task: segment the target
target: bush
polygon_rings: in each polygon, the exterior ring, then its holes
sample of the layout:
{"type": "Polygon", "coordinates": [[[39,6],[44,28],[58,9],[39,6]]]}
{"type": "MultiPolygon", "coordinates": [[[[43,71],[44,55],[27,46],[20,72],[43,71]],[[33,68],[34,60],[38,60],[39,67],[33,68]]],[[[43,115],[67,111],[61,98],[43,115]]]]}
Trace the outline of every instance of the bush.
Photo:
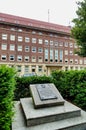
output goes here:
{"type": "Polygon", "coordinates": [[[13,68],[10,68],[4,65],[0,66],[0,129],[3,130],[10,130],[11,122],[12,122],[13,110],[12,112],[13,102],[14,88],[16,87],[14,87],[15,85],[15,77],[14,79],[15,72],[13,68]]]}
{"type": "Polygon", "coordinates": [[[86,70],[82,70],[78,71],[79,70],[74,71],[73,70],[69,71],[58,71],[52,72],[52,76],[54,80],[53,79],[54,83],[61,93],[62,95],[65,99],[70,101],[83,109],[86,110],[86,95],[85,97],[86,93],[86,70]]]}
{"type": "Polygon", "coordinates": [[[48,83],[52,83],[52,79],[50,77],[44,76],[32,76],[30,77],[17,77],[16,80],[16,84],[15,97],[14,99],[16,100],[20,100],[20,98],[28,97],[32,96],[30,94],[30,92],[29,88],[30,84],[35,84],[48,83]]]}

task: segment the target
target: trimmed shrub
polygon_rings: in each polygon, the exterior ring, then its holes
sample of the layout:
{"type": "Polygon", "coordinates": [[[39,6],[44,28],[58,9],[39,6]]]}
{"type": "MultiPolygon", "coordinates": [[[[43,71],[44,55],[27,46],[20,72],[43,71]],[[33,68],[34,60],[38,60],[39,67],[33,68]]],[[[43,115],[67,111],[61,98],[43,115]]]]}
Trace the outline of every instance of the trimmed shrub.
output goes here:
{"type": "Polygon", "coordinates": [[[30,92],[29,88],[30,84],[35,84],[48,83],[52,83],[52,81],[51,77],[43,76],[32,76],[30,77],[17,77],[16,80],[16,84],[15,97],[14,99],[16,100],[20,100],[20,98],[28,97],[32,96],[30,94],[30,92]]]}
{"type": "Polygon", "coordinates": [[[13,99],[15,84],[15,77],[14,79],[15,72],[13,68],[10,68],[4,65],[3,65],[1,66],[0,67],[0,129],[3,130],[10,130],[12,120],[13,112],[12,108],[13,106],[13,99]]]}

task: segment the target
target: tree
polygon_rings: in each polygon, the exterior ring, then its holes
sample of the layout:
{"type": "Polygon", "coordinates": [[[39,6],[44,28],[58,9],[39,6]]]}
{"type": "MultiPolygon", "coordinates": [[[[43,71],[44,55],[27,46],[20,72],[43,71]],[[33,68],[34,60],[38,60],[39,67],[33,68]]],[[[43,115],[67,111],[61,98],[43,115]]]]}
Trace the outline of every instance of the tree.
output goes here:
{"type": "Polygon", "coordinates": [[[86,57],[86,0],[81,1],[83,2],[78,2],[78,4],[77,2],[78,8],[77,12],[76,10],[77,18],[73,19],[73,23],[75,24],[71,31],[71,33],[73,37],[76,41],[76,42],[79,47],[78,51],[76,52],[81,56],[86,57]]]}

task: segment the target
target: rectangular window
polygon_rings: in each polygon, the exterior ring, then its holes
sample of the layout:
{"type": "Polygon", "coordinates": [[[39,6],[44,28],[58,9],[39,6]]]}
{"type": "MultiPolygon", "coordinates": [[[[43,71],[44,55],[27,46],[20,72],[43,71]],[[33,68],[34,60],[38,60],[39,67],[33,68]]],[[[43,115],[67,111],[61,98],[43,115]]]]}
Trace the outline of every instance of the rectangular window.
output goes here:
{"type": "Polygon", "coordinates": [[[42,62],[43,61],[41,56],[39,57],[38,58],[38,62],[42,62]]]}
{"type": "Polygon", "coordinates": [[[17,57],[17,61],[22,61],[22,56],[18,55],[17,57]]]}
{"type": "Polygon", "coordinates": [[[32,52],[36,53],[34,52],[36,52],[36,47],[32,47],[32,52]]]}
{"type": "Polygon", "coordinates": [[[15,35],[10,35],[10,39],[11,41],[15,41],[15,35]]]}
{"type": "Polygon", "coordinates": [[[68,63],[68,59],[65,59],[65,63],[67,64],[68,63]]]}
{"type": "Polygon", "coordinates": [[[47,63],[48,59],[48,49],[45,49],[45,60],[47,63]]]}
{"type": "Polygon", "coordinates": [[[66,50],[64,51],[65,55],[68,55],[68,50],[66,50]]]}
{"type": "Polygon", "coordinates": [[[66,43],[68,42],[64,43],[65,47],[68,47],[68,43],[66,43]]]}
{"type": "Polygon", "coordinates": [[[14,55],[10,55],[9,59],[10,61],[14,61],[14,55]]]}
{"type": "Polygon", "coordinates": [[[38,39],[38,43],[41,44],[43,43],[43,40],[42,39],[38,39]]]}
{"type": "Polygon", "coordinates": [[[32,38],[32,43],[36,43],[36,38],[32,38]]]}
{"type": "Polygon", "coordinates": [[[30,50],[29,51],[29,46],[25,46],[25,52],[29,52],[30,50]]]}
{"type": "Polygon", "coordinates": [[[2,38],[3,40],[7,40],[7,34],[2,34],[2,38]]]}
{"type": "Polygon", "coordinates": [[[78,59],[75,59],[75,64],[78,64],[78,59]]]}
{"type": "Polygon", "coordinates": [[[1,55],[1,60],[6,61],[7,58],[6,55],[1,55]]]}
{"type": "Polygon", "coordinates": [[[4,50],[7,50],[7,44],[5,44],[3,43],[1,47],[3,51],[4,50]]]}
{"type": "Polygon", "coordinates": [[[83,64],[83,60],[81,58],[80,60],[80,64],[83,64]]]}
{"type": "Polygon", "coordinates": [[[20,65],[17,66],[17,71],[20,72],[21,72],[22,69],[20,65]]]}
{"type": "Polygon", "coordinates": [[[72,64],[73,63],[73,59],[70,59],[70,63],[72,64]]]}
{"type": "Polygon", "coordinates": [[[63,42],[59,42],[59,46],[63,46],[63,42]]]}
{"type": "Polygon", "coordinates": [[[73,51],[71,49],[69,52],[70,55],[73,55],[73,51]]]}
{"type": "Polygon", "coordinates": [[[24,72],[27,73],[29,72],[29,66],[26,65],[24,69],[24,72]]]}
{"type": "Polygon", "coordinates": [[[22,36],[18,36],[18,41],[20,42],[24,41],[23,40],[22,36]]]}
{"type": "Polygon", "coordinates": [[[42,72],[42,66],[38,66],[38,72],[42,72]]]}
{"type": "Polygon", "coordinates": [[[15,45],[14,44],[10,44],[10,49],[11,51],[15,51],[15,45]]]}
{"type": "Polygon", "coordinates": [[[56,48],[58,46],[58,42],[56,41],[54,43],[56,48]]]}
{"type": "Polygon", "coordinates": [[[52,46],[53,45],[53,41],[50,40],[50,45],[52,46]]]}
{"type": "Polygon", "coordinates": [[[73,47],[73,43],[71,43],[69,45],[71,49],[73,47]]]}
{"type": "Polygon", "coordinates": [[[63,62],[63,50],[60,50],[60,62],[63,62]]]}
{"type": "Polygon", "coordinates": [[[25,37],[25,42],[30,42],[30,38],[29,37],[25,37]]]}
{"type": "Polygon", "coordinates": [[[36,62],[36,57],[34,56],[32,56],[32,62],[36,62]]]}
{"type": "Polygon", "coordinates": [[[53,49],[50,49],[50,62],[53,62],[54,57],[53,56],[53,49]]]}
{"type": "Polygon", "coordinates": [[[48,45],[48,40],[45,40],[45,45],[48,45]]]}
{"type": "Polygon", "coordinates": [[[38,48],[38,52],[41,53],[43,52],[43,48],[38,48]]]}
{"type": "Polygon", "coordinates": [[[55,50],[55,62],[58,62],[58,50],[55,50]]]}
{"type": "Polygon", "coordinates": [[[24,58],[25,62],[28,62],[29,60],[29,56],[25,56],[24,58]]]}
{"type": "Polygon", "coordinates": [[[17,50],[20,51],[22,51],[22,46],[20,45],[19,44],[17,50]]]}

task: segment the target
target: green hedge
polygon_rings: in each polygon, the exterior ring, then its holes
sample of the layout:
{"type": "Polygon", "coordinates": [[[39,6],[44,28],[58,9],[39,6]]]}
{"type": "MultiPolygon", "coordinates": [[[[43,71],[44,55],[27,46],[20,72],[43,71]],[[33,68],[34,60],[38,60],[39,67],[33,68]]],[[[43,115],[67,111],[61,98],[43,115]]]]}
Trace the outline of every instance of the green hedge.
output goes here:
{"type": "Polygon", "coordinates": [[[13,98],[15,85],[15,81],[14,77],[15,73],[14,69],[10,68],[9,68],[6,66],[2,65],[1,67],[0,65],[0,129],[3,130],[10,130],[12,119],[11,121],[13,114],[13,109],[12,111],[13,103],[13,98]]]}
{"type": "Polygon", "coordinates": [[[81,71],[75,70],[77,71],[58,71],[52,72],[52,75],[54,83],[61,93],[63,97],[67,100],[68,100],[77,105],[83,109],[86,110],[86,70],[79,70],[81,71]]]}
{"type": "Polygon", "coordinates": [[[52,81],[50,77],[44,76],[33,76],[29,77],[17,77],[16,80],[16,84],[15,97],[14,99],[16,100],[20,100],[20,98],[26,97],[30,97],[31,95],[30,96],[30,92],[29,88],[30,84],[36,84],[47,83],[51,83],[52,81]]]}

